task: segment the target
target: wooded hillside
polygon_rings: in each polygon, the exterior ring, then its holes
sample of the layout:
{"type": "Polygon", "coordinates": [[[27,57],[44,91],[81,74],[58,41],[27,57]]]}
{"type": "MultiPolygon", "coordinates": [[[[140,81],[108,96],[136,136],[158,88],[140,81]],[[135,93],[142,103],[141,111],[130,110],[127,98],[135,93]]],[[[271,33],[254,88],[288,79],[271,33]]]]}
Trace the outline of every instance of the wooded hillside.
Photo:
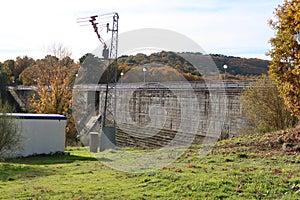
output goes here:
{"type": "MultiPolygon", "coordinates": [[[[171,71],[175,69],[177,73],[181,74],[186,80],[193,81],[202,80],[202,75],[210,75],[212,76],[224,73],[223,65],[227,65],[228,67],[225,73],[235,76],[243,77],[256,76],[263,74],[267,74],[269,61],[255,58],[243,58],[216,54],[204,55],[200,53],[176,53],[163,51],[158,53],[154,53],[150,55],[146,55],[140,53],[134,56],[131,55],[127,56],[121,56],[118,60],[118,65],[119,77],[121,72],[125,73],[130,70],[136,70],[137,67],[149,64],[152,65],[152,69],[147,72],[157,76],[162,76],[166,77],[169,76],[168,80],[172,81],[173,79],[171,71]],[[192,60],[194,65],[196,63],[200,63],[197,69],[188,61],[192,60]],[[153,67],[155,64],[161,67],[153,67]]],[[[18,57],[14,60],[10,59],[0,63],[1,83],[4,85],[17,85],[28,84],[28,80],[32,80],[30,84],[35,84],[32,82],[38,78],[34,76],[35,70],[31,71],[33,66],[35,66],[38,60],[35,60],[27,56],[22,57],[18,57]],[[29,77],[31,73],[33,77],[29,77]],[[26,71],[26,77],[24,75],[26,71]]],[[[77,64],[82,63],[88,54],[82,56],[80,60],[77,64]]],[[[68,59],[73,63],[77,63],[70,59],[68,59]]]]}

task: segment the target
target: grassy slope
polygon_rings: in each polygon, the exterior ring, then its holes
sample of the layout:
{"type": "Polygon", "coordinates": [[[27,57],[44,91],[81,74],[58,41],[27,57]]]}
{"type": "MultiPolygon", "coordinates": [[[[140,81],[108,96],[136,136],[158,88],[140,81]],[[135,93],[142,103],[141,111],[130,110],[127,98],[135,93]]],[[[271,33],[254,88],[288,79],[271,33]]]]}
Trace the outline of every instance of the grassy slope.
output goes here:
{"type": "Polygon", "coordinates": [[[292,131],[288,133],[279,132],[262,135],[250,135],[222,141],[217,143],[214,150],[209,155],[202,159],[198,159],[198,147],[194,146],[174,163],[159,170],[141,174],[128,173],[112,170],[90,156],[86,149],[69,149],[70,155],[44,156],[13,160],[0,162],[0,199],[130,199],[249,199],[300,199],[300,155],[296,146],[299,142],[300,131],[292,131]],[[282,144],[289,141],[290,147],[282,149],[282,144]],[[287,139],[286,134],[290,134],[291,140],[287,139]]]}

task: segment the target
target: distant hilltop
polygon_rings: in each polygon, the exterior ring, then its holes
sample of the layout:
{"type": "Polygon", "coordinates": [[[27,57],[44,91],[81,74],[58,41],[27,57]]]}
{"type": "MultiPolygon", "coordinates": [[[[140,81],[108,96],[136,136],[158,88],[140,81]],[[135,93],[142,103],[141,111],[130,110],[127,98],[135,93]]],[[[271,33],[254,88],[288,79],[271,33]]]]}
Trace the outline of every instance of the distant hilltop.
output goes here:
{"type": "Polygon", "coordinates": [[[214,61],[220,71],[224,72],[223,66],[226,64],[228,66],[227,73],[231,74],[232,75],[238,75],[247,76],[252,75],[256,76],[258,75],[267,74],[269,67],[270,61],[256,58],[244,58],[231,56],[227,56],[219,54],[210,54],[210,55],[214,61]]]}
{"type": "Polygon", "coordinates": [[[239,57],[229,56],[218,54],[212,54],[206,55],[199,53],[193,53],[187,52],[181,53],[167,52],[163,51],[158,53],[153,53],[149,55],[141,54],[127,56],[123,56],[118,59],[119,70],[124,70],[125,72],[133,69],[138,66],[143,65],[150,63],[156,63],[168,66],[174,68],[179,71],[184,75],[187,80],[197,80],[204,74],[214,76],[225,73],[223,66],[226,65],[229,67],[226,70],[227,75],[232,78],[235,77],[248,77],[259,76],[263,74],[267,74],[270,61],[254,58],[243,58],[239,57]],[[189,61],[199,62],[199,70],[194,67],[189,61]]]}

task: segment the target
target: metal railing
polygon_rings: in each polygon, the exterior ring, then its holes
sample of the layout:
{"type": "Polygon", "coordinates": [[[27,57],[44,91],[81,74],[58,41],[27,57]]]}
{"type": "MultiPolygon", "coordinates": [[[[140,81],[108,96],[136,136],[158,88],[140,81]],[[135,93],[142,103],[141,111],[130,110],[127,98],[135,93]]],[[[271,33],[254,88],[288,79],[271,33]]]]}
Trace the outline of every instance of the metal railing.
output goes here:
{"type": "MultiPolygon", "coordinates": [[[[203,88],[221,88],[219,87],[228,88],[242,88],[250,86],[250,84],[254,81],[232,81],[228,80],[226,81],[206,81],[184,82],[149,82],[143,83],[145,82],[129,83],[118,83],[116,86],[117,89],[123,89],[121,88],[132,89],[142,88],[145,89],[156,89],[162,88],[179,89],[194,88],[192,89],[203,88]]],[[[82,84],[80,85],[74,85],[73,88],[74,89],[85,91],[97,91],[102,90],[106,88],[106,84],[82,84]]],[[[8,89],[21,90],[28,90],[35,91],[37,90],[37,86],[27,86],[19,85],[19,86],[12,87],[14,86],[8,86],[8,89]]]]}

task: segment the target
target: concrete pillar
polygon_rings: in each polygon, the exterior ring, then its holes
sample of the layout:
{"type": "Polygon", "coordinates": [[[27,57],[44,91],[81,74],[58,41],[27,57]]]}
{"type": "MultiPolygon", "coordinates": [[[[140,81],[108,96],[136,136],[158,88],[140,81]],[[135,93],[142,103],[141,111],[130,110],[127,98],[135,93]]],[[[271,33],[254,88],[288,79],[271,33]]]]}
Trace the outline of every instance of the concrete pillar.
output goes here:
{"type": "Polygon", "coordinates": [[[89,137],[90,141],[89,144],[90,148],[90,152],[94,152],[94,153],[98,152],[99,142],[99,133],[97,132],[91,132],[89,133],[90,139],[89,137]]]}

